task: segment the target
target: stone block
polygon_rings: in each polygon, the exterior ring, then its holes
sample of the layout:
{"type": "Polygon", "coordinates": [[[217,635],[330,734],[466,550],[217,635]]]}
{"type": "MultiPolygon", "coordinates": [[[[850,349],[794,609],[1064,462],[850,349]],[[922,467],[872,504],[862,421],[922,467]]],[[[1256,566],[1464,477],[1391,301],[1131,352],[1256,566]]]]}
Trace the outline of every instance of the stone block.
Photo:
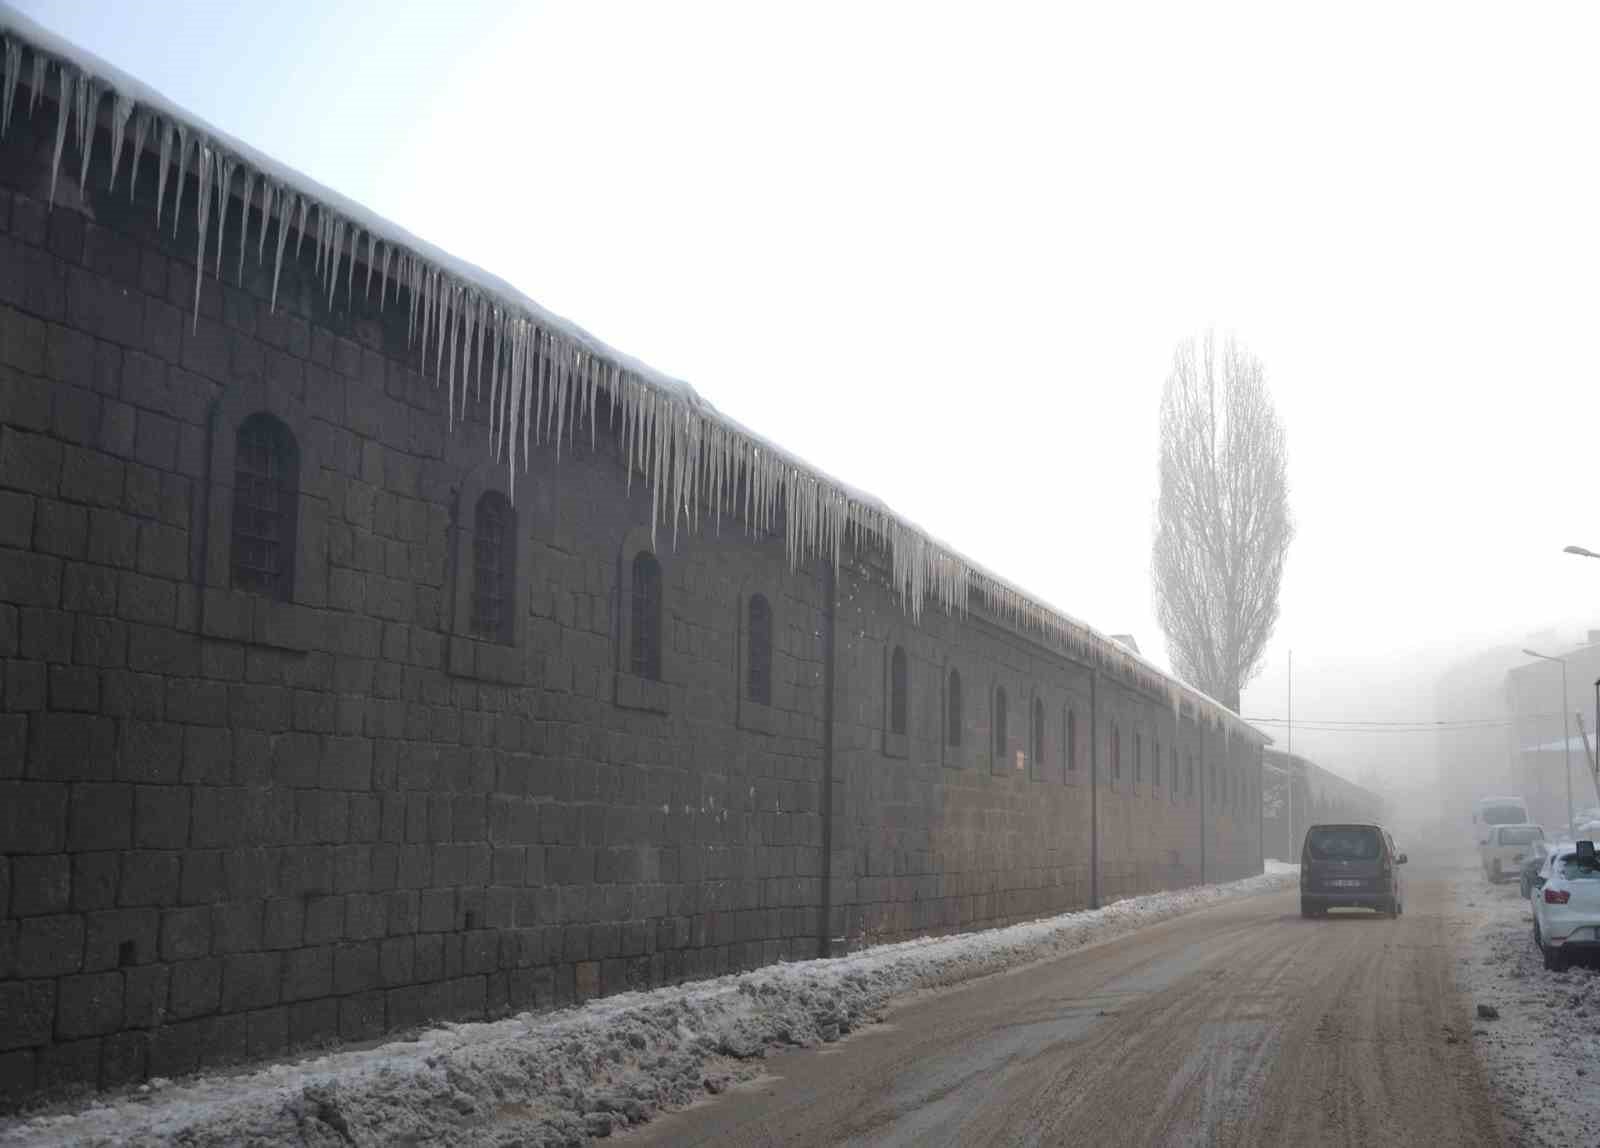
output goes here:
{"type": "Polygon", "coordinates": [[[122,1027],[124,1012],[124,987],[123,974],[117,970],[64,977],[59,984],[57,1010],[57,1038],[69,1040],[112,1033],[122,1027]]]}

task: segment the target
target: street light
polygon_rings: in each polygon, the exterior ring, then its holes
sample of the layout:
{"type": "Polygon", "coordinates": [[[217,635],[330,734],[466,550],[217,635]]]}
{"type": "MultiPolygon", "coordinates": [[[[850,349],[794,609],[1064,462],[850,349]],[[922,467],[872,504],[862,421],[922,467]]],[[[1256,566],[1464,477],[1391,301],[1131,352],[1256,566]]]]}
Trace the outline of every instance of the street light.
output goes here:
{"type": "Polygon", "coordinates": [[[1562,552],[1575,555],[1592,558],[1600,558],[1600,553],[1595,552],[1583,547],[1575,545],[1567,545],[1562,552]]]}
{"type": "Polygon", "coordinates": [[[1571,744],[1568,713],[1566,659],[1545,655],[1524,647],[1522,653],[1536,659],[1551,661],[1560,664],[1562,673],[1562,711],[1563,721],[1568,821],[1568,831],[1572,831],[1572,822],[1574,817],[1570,752],[1571,744]]]}

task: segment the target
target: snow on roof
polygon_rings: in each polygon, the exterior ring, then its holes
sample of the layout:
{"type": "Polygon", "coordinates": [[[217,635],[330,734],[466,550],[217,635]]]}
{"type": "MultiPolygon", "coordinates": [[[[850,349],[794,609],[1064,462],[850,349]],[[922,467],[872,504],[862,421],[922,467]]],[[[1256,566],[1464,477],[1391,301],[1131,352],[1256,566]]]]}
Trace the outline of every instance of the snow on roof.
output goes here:
{"type": "Polygon", "coordinates": [[[248,207],[260,212],[255,258],[265,261],[267,220],[276,219],[273,301],[290,232],[297,232],[294,253],[311,237],[331,308],[342,290],[348,303],[357,284],[356,264],[366,264],[360,283],[369,299],[376,279],[380,305],[405,303],[423,366],[446,385],[451,422],[471,380],[489,385],[492,440],[511,468],[535,445],[571,440],[576,422],[587,420],[592,440],[601,397],[621,416],[621,437],[629,468],[645,475],[652,494],[652,530],[664,516],[697,525],[702,512],[740,514],[751,527],[771,531],[782,516],[790,564],[815,555],[839,560],[846,539],[881,546],[889,556],[894,586],[914,618],[930,596],[950,613],[965,613],[973,596],[1000,619],[1090,661],[1126,674],[1152,693],[1164,694],[1176,715],[1184,698],[1224,730],[1260,743],[1269,739],[1218,702],[1167,674],[1138,654],[957,552],[880,502],[817,469],[716,409],[685,382],[662,374],[543,308],[503,280],[454,257],[210,125],[129,75],[44,28],[0,0],[0,137],[6,130],[25,80],[29,116],[44,94],[54,94],[58,108],[52,198],[69,134],[78,151],[80,188],[86,181],[96,126],[105,118],[110,130],[112,187],[128,150],[129,193],[137,167],[153,152],[158,164],[157,222],[161,223],[171,173],[173,232],[180,223],[186,173],[196,174],[199,203],[192,206],[202,275],[209,253],[222,272],[221,236],[232,199],[242,202],[245,224],[236,257],[241,266],[248,249],[248,207]],[[213,232],[219,249],[206,250],[213,232]]]}

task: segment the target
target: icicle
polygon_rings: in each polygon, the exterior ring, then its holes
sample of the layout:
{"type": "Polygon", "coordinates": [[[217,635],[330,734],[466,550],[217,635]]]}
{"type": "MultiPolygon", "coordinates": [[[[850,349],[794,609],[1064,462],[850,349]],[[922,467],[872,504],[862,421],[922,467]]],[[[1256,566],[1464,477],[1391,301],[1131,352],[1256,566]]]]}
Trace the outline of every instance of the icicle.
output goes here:
{"type": "Polygon", "coordinates": [[[195,273],[195,287],[192,329],[197,329],[198,311],[201,283],[203,279],[205,248],[209,214],[212,182],[213,151],[202,141],[198,141],[197,176],[199,201],[197,207],[198,252],[195,273]]]}
{"type": "Polygon", "coordinates": [[[35,49],[32,54],[32,61],[29,108],[28,115],[32,118],[46,82],[48,58],[35,49]]]}
{"type": "MultiPolygon", "coordinates": [[[[217,179],[217,194],[218,234],[214,274],[220,283],[226,219],[229,205],[229,189],[233,174],[237,166],[237,160],[223,152],[220,162],[214,162],[217,179]]],[[[248,202],[246,201],[244,211],[245,216],[241,229],[248,223],[248,202]]],[[[244,241],[241,235],[241,261],[244,241]]]]}
{"type": "MultiPolygon", "coordinates": [[[[245,165],[243,170],[241,200],[242,204],[238,261],[236,276],[236,285],[241,286],[247,248],[248,227],[257,174],[252,166],[245,165]]],[[[264,234],[266,219],[265,212],[263,211],[260,225],[264,234]]]]}
{"type": "MultiPolygon", "coordinates": [[[[176,238],[181,208],[181,202],[183,194],[189,150],[188,143],[189,134],[187,126],[180,123],[176,127],[178,146],[177,182],[175,190],[173,234],[176,238]]],[[[200,142],[197,138],[196,143],[198,147],[200,142]]]]}
{"type": "Polygon", "coordinates": [[[71,86],[72,75],[66,66],[60,66],[59,71],[59,86],[58,119],[56,137],[52,162],[49,205],[53,209],[54,197],[67,129],[72,107],[71,86]]]}
{"type": "Polygon", "coordinates": [[[0,139],[5,135],[14,105],[15,90],[20,80],[22,46],[19,41],[7,38],[3,40],[4,48],[4,76],[0,83],[0,139]]]}
{"type": "Polygon", "coordinates": [[[80,149],[80,201],[86,192],[87,174],[91,158],[98,107],[104,90],[97,80],[79,75],[76,86],[76,119],[77,139],[80,149]]]}
{"type": "Polygon", "coordinates": [[[347,311],[353,310],[353,278],[362,232],[359,227],[352,226],[350,233],[350,249],[347,264],[347,311]]]}
{"type": "Polygon", "coordinates": [[[334,218],[331,222],[326,222],[327,212],[321,214],[324,221],[321,231],[325,235],[328,251],[325,263],[328,286],[328,308],[332,310],[344,240],[345,222],[342,218],[334,218]]]}
{"type": "Polygon", "coordinates": [[[490,441],[494,451],[494,457],[498,460],[499,452],[497,432],[498,421],[499,389],[501,369],[501,350],[505,318],[496,307],[492,312],[492,321],[494,329],[493,357],[491,368],[491,388],[489,404],[490,432],[490,441]]]}
{"type": "Polygon", "coordinates": [[[264,248],[268,223],[271,219],[278,193],[276,186],[263,175],[261,188],[260,225],[258,236],[258,266],[264,262],[264,248]]]}
{"type": "Polygon", "coordinates": [[[364,294],[365,299],[370,301],[373,276],[375,265],[375,256],[376,240],[375,233],[370,231],[366,233],[367,243],[367,270],[364,294]]]}
{"type": "MultiPolygon", "coordinates": [[[[388,288],[390,262],[392,254],[392,244],[385,243],[383,247],[379,301],[381,311],[388,288]]],[[[396,288],[396,296],[398,299],[398,282],[396,288]]]]}
{"type": "Polygon", "coordinates": [[[297,193],[296,198],[298,206],[297,235],[293,258],[296,263],[300,261],[303,243],[308,227],[308,218],[311,205],[310,196],[302,196],[297,193]]]}
{"type": "Polygon", "coordinates": [[[278,188],[278,229],[271,301],[269,310],[274,311],[280,276],[291,217],[298,206],[299,195],[285,186],[278,188]]]}
{"type": "Polygon", "coordinates": [[[156,225],[160,229],[164,196],[172,154],[177,138],[177,128],[168,120],[162,125],[165,129],[161,135],[161,144],[159,152],[158,191],[156,210],[156,225]]]}
{"type": "Polygon", "coordinates": [[[134,121],[135,125],[133,152],[130,162],[129,201],[133,201],[136,189],[138,173],[150,131],[156,124],[156,119],[148,109],[141,108],[136,112],[134,121]]]}
{"type": "Polygon", "coordinates": [[[107,190],[113,190],[120,162],[120,156],[126,137],[126,128],[134,112],[135,106],[132,100],[118,93],[114,93],[111,121],[111,145],[112,155],[107,190]]]}

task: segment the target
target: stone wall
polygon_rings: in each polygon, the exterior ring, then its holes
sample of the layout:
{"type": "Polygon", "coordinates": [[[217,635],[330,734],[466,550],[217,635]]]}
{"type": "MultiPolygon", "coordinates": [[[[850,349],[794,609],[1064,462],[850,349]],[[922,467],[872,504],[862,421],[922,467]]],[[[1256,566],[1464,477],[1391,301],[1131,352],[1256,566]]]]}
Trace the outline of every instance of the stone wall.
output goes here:
{"type": "Polygon", "coordinates": [[[71,151],[49,208],[54,106],[16,117],[0,148],[0,1106],[82,1085],[113,1085],[338,1040],[361,1040],[442,1018],[474,1018],[840,950],[858,944],[995,924],[1259,867],[1258,744],[1230,742],[1161,699],[979,613],[915,619],[888,588],[880,554],[850,554],[837,576],[820,563],[790,569],[779,528],[774,538],[732,521],[657,529],[642,479],[629,480],[604,411],[592,445],[583,427],[559,455],[547,446],[511,486],[490,448],[482,399],[453,413],[409,346],[405,302],[362,299],[363,266],[330,307],[309,247],[286,267],[271,309],[271,261],[239,268],[240,204],[230,206],[220,281],[208,270],[195,297],[194,187],[168,187],[162,227],[155,226],[155,163],[145,162],[130,200],[126,169],[109,192],[103,133],[83,194],[71,151]],[[236,438],[245,418],[268,411],[293,433],[298,455],[293,592],[282,602],[232,585],[236,438]],[[508,642],[474,638],[468,624],[473,508],[489,489],[515,496],[514,632],[508,642]],[[664,574],[663,664],[659,682],[627,672],[631,557],[653,548],[664,574]],[[769,705],[744,690],[749,641],[744,622],[752,593],[774,606],[773,687],[769,705]],[[1197,755],[1195,790],[1151,782],[1150,753],[1197,755]],[[889,731],[889,659],[907,651],[909,727],[889,731]],[[947,670],[965,681],[961,747],[947,746],[947,670]],[[1009,693],[1009,737],[997,753],[992,734],[993,686],[1009,693]],[[1029,744],[1036,695],[1046,713],[1043,754],[1029,744]],[[1114,722],[1123,773],[1113,783],[1107,757],[1114,722]],[[1075,713],[1077,746],[1068,769],[1062,736],[1075,713]],[[172,202],[182,190],[186,211],[174,237],[172,202]]]}

